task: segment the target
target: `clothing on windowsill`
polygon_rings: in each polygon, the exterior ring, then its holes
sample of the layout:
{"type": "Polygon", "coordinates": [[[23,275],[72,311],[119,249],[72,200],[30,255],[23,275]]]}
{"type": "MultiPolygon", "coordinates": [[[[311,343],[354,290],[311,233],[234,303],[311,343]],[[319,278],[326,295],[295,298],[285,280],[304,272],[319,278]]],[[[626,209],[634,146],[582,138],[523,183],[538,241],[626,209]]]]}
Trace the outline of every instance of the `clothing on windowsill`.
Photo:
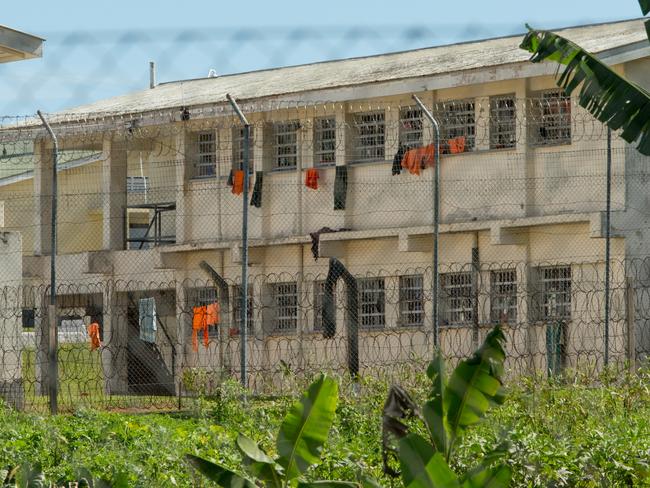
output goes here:
{"type": "Polygon", "coordinates": [[[243,191],[244,187],[244,170],[235,170],[233,173],[233,183],[231,192],[236,195],[240,195],[243,191]]]}
{"type": "Polygon", "coordinates": [[[260,208],[262,204],[262,199],[263,177],[263,171],[257,171],[256,173],[255,182],[251,198],[250,205],[255,207],[260,208]]]}
{"type": "Polygon", "coordinates": [[[393,159],[392,170],[392,175],[397,175],[401,174],[401,170],[402,168],[401,163],[407,150],[407,147],[400,143],[397,151],[393,159]]]}
{"type": "Polygon", "coordinates": [[[198,352],[198,335],[202,330],[203,342],[205,348],[209,347],[209,327],[218,325],[220,321],[220,305],[216,302],[206,305],[193,307],[192,328],[192,347],[194,352],[198,352]]]}
{"type": "Polygon", "coordinates": [[[315,168],[309,168],[306,173],[305,178],[305,186],[312,189],[317,190],[318,188],[319,171],[315,168]]]}
{"type": "Polygon", "coordinates": [[[401,165],[403,168],[408,170],[410,174],[420,175],[420,170],[423,168],[434,165],[435,161],[435,144],[429,144],[429,145],[422,147],[411,149],[406,152],[402,160],[401,165]]]}
{"type": "Polygon", "coordinates": [[[319,251],[320,235],[324,233],[332,233],[352,230],[348,228],[333,229],[329,227],[323,227],[317,231],[310,233],[311,241],[312,242],[311,247],[311,251],[314,258],[316,261],[319,257],[319,251]]]}
{"type": "Polygon", "coordinates": [[[347,186],[348,176],[348,170],[347,166],[336,166],[335,171],[334,194],[334,210],[341,210],[345,209],[346,203],[347,186]]]}
{"type": "Polygon", "coordinates": [[[463,153],[465,150],[466,141],[464,136],[458,136],[460,137],[453,138],[448,140],[448,146],[451,154],[463,153]]]}
{"type": "Polygon", "coordinates": [[[206,305],[206,326],[217,326],[220,322],[220,307],[219,303],[216,302],[206,305]]]}
{"type": "Polygon", "coordinates": [[[95,351],[101,347],[100,332],[100,328],[98,322],[94,322],[89,325],[87,329],[90,341],[90,350],[95,351]]]}
{"type": "Polygon", "coordinates": [[[145,298],[139,300],[139,323],[140,339],[145,342],[155,343],[156,339],[157,323],[155,300],[154,298],[145,298]]]}

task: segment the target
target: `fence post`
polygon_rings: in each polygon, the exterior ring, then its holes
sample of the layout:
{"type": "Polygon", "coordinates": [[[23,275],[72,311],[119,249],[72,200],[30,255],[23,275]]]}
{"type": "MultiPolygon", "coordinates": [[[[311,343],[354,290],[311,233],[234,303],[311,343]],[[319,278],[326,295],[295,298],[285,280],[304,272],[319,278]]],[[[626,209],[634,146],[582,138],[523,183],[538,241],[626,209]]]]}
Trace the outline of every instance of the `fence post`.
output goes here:
{"type": "Polygon", "coordinates": [[[58,348],[57,320],[56,269],[57,241],[57,174],[58,142],[56,136],[40,110],[37,113],[53,142],[52,157],[52,188],[51,211],[51,238],[50,281],[50,303],[48,309],[49,337],[48,352],[49,374],[48,372],[50,414],[56,414],[58,410],[58,360],[57,356],[58,348]]]}
{"type": "Polygon", "coordinates": [[[605,230],[606,234],[605,251],[605,302],[604,347],[604,363],[606,367],[609,363],[610,305],[610,279],[611,219],[611,168],[612,164],[611,151],[611,129],[607,128],[607,153],[606,176],[606,217],[605,230]]]}
{"type": "Polygon", "coordinates": [[[633,371],[636,369],[636,328],[635,323],[636,313],[635,309],[636,305],[636,294],[633,279],[628,276],[626,283],[626,317],[627,355],[630,370],[633,371]]]}

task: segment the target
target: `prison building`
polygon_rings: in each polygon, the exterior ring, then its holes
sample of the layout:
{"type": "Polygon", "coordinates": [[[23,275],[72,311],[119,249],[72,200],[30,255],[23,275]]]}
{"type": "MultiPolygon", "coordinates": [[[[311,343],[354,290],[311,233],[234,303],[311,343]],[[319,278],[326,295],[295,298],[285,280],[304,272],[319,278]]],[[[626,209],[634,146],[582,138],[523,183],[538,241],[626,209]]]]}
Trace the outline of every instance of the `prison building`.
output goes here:
{"type": "MultiPolygon", "coordinates": [[[[187,371],[205,370],[238,376],[240,365],[242,218],[244,204],[249,208],[248,368],[252,385],[279,381],[284,371],[346,370],[348,357],[347,324],[351,314],[358,317],[360,371],[395,370],[429,358],[433,352],[432,291],[434,180],[436,160],[440,165],[440,346],[447,356],[459,358],[470,353],[493,323],[503,323],[508,337],[508,367],[515,372],[551,372],[566,368],[603,366],[607,130],[556,85],[554,63],[532,64],[520,45],[522,35],[408,51],[166,83],[48,116],[59,141],[57,270],[60,318],[100,323],[104,388],[111,394],[176,394],[187,371]],[[342,282],[335,289],[336,331],[323,334],[323,284],[333,257],[357,278],[357,310],[349,310],[342,282]],[[244,202],[244,129],[225,96],[236,98],[251,124],[249,201],[244,202]],[[416,94],[440,124],[440,150],[435,154],[434,127],[414,100],[416,94]],[[216,302],[219,316],[207,321],[216,302]]],[[[11,149],[0,167],[0,199],[4,207],[4,231],[20,241],[22,257],[3,255],[2,261],[20,260],[21,312],[33,318],[38,358],[44,358],[47,291],[50,262],[52,145],[38,121],[25,121],[0,131],[0,143],[11,149]]],[[[622,362],[650,348],[647,323],[632,312],[630,294],[650,278],[643,260],[649,256],[648,159],[613,133],[611,204],[611,315],[608,350],[609,360],[622,362]]],[[[564,29],[559,32],[600,57],[602,61],[641,86],[650,87],[650,53],[642,19],[564,29]]],[[[0,275],[7,287],[17,285],[9,276],[0,275]]]]}

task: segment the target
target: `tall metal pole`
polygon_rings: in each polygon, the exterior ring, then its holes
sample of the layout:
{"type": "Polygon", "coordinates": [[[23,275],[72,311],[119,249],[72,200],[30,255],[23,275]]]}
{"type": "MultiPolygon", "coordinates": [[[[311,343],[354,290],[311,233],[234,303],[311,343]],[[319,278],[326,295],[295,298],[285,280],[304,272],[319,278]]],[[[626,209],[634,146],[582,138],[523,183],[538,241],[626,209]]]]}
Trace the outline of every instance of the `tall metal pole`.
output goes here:
{"type": "Polygon", "coordinates": [[[606,367],[609,363],[609,339],[610,305],[610,252],[611,224],[611,168],[612,164],[611,145],[611,129],[607,128],[607,154],[606,187],[606,225],[605,260],[605,316],[604,339],[604,363],[606,367]]]}
{"type": "Polygon", "coordinates": [[[440,199],[439,195],[440,177],[440,134],[439,125],[437,121],[421,100],[415,94],[411,96],[432,124],[434,129],[434,171],[433,204],[433,215],[434,219],[433,226],[433,267],[432,271],[433,277],[432,290],[433,312],[433,341],[436,348],[439,346],[439,290],[440,286],[439,265],[439,207],[440,199]]]}
{"type": "Polygon", "coordinates": [[[51,214],[51,238],[50,281],[50,304],[48,309],[49,335],[48,348],[49,372],[48,376],[49,388],[49,402],[51,414],[56,414],[58,410],[58,360],[57,356],[58,350],[57,318],[56,309],[57,300],[56,287],[56,266],[57,244],[57,171],[58,149],[58,141],[52,129],[42,113],[39,109],[37,113],[46,129],[53,142],[52,157],[52,177],[51,214]]]}
{"type": "Polygon", "coordinates": [[[226,94],[227,99],[244,126],[243,155],[243,165],[244,177],[242,231],[242,249],[241,286],[242,294],[241,298],[240,355],[241,383],[244,388],[247,388],[247,341],[248,319],[248,206],[249,172],[250,138],[250,125],[237,103],[230,94],[226,94]]]}

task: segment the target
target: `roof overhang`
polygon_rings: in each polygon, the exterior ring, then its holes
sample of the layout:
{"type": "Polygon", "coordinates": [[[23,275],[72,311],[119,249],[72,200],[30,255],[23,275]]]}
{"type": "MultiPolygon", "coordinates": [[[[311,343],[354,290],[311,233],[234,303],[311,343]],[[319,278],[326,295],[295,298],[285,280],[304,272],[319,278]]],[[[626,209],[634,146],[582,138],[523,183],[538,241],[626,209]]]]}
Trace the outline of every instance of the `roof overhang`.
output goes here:
{"type": "Polygon", "coordinates": [[[0,63],[3,63],[42,57],[42,48],[44,39],[22,32],[0,25],[0,63]]]}

